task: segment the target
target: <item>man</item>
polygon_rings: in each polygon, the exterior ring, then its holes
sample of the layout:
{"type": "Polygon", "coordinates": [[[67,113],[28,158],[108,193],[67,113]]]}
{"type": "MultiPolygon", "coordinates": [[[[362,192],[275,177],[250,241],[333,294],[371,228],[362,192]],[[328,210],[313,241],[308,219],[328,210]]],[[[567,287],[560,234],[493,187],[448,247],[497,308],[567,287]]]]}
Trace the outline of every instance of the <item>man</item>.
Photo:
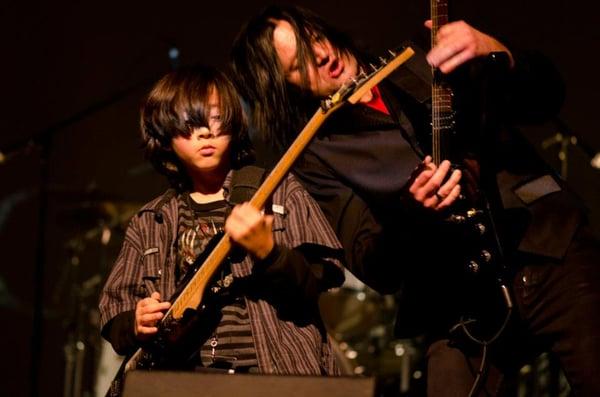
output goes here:
{"type": "MultiPolygon", "coordinates": [[[[574,392],[591,397],[600,393],[600,319],[600,249],[590,233],[582,206],[559,178],[541,161],[512,124],[544,120],[558,111],[564,94],[561,81],[551,64],[535,53],[516,52],[464,22],[452,22],[441,27],[425,60],[464,90],[461,103],[488,111],[482,122],[465,121],[465,125],[483,127],[482,137],[462,149],[463,170],[453,170],[448,160],[435,165],[427,155],[427,126],[430,120],[422,90],[401,71],[365,95],[358,105],[340,109],[329,119],[294,168],[295,173],[319,203],[344,246],[349,270],[380,292],[402,291],[397,332],[407,335],[424,332],[429,339],[428,360],[428,395],[433,396],[501,393],[503,375],[514,374],[524,359],[548,349],[558,356],[574,392]],[[469,289],[461,256],[473,247],[447,229],[446,215],[462,193],[486,195],[485,201],[498,209],[493,214],[503,253],[501,261],[509,267],[508,274],[499,273],[510,290],[503,306],[483,295],[501,295],[496,284],[481,284],[469,289]],[[475,312],[481,317],[476,324],[488,337],[482,338],[466,332],[474,322],[465,316],[475,312]],[[511,303],[517,308],[507,329],[501,325],[511,303]],[[500,339],[482,354],[495,330],[500,332],[500,339]],[[473,97],[484,86],[488,88],[484,97],[473,97]],[[482,71],[492,68],[494,73],[484,79],[482,71]]],[[[348,39],[306,9],[287,7],[269,7],[247,23],[236,39],[232,52],[234,76],[250,107],[259,145],[267,146],[262,153],[284,148],[301,128],[304,120],[317,108],[318,100],[333,93],[369,63],[369,57],[360,53],[348,39]]]]}

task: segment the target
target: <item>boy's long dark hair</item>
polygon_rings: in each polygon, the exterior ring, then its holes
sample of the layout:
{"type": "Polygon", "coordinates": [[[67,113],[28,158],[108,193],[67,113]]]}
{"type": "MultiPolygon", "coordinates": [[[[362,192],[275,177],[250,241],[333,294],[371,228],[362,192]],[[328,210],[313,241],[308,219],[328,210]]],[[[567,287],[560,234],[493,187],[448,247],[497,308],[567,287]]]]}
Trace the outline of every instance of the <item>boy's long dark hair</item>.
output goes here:
{"type": "Polygon", "coordinates": [[[218,94],[221,119],[221,129],[231,135],[230,152],[231,168],[238,168],[252,161],[253,155],[248,135],[248,130],[239,97],[233,85],[224,74],[213,68],[205,66],[192,66],[178,69],[164,76],[154,85],[141,109],[141,132],[146,155],[157,171],[166,176],[171,186],[180,191],[191,189],[191,181],[185,168],[172,149],[172,139],[178,136],[190,137],[193,127],[209,126],[209,98],[215,89],[218,94]]]}
{"type": "Polygon", "coordinates": [[[308,65],[316,65],[311,43],[320,39],[327,38],[338,51],[357,54],[358,52],[347,37],[330,26],[318,16],[310,11],[297,6],[277,6],[273,5],[266,8],[243,27],[234,42],[231,55],[234,81],[243,97],[247,100],[252,112],[253,127],[259,132],[261,139],[281,150],[285,148],[297,134],[311,112],[315,110],[317,102],[309,94],[308,65]],[[302,88],[298,88],[287,83],[273,44],[273,33],[277,20],[284,20],[290,23],[296,34],[297,54],[300,71],[302,88]]]}

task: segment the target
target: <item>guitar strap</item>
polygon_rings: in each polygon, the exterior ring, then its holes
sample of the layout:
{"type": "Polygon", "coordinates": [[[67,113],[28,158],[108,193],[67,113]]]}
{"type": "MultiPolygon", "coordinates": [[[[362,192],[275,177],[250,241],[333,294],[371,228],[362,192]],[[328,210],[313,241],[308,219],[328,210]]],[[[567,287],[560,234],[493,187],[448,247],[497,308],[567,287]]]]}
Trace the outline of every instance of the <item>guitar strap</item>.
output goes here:
{"type": "Polygon", "coordinates": [[[410,47],[415,51],[415,55],[408,60],[402,67],[396,70],[387,78],[403,90],[409,95],[417,101],[422,104],[429,102],[431,98],[431,89],[432,81],[431,66],[426,62],[426,52],[412,41],[405,41],[400,48],[410,47]]]}
{"type": "Polygon", "coordinates": [[[411,41],[406,41],[400,48],[409,46],[414,49],[415,55],[405,63],[403,68],[396,69],[387,79],[414,103],[413,109],[404,108],[408,102],[404,101],[405,105],[401,106],[399,101],[384,96],[384,100],[392,118],[400,127],[401,133],[411,146],[416,153],[422,158],[426,156],[420,144],[415,128],[420,126],[413,126],[406,113],[413,113],[418,111],[417,108],[429,106],[431,98],[431,87],[432,81],[430,65],[426,61],[426,56],[425,52],[411,41]]]}
{"type": "Polygon", "coordinates": [[[232,205],[235,205],[250,201],[250,200],[261,185],[266,175],[266,169],[252,165],[248,165],[239,169],[233,170],[230,192],[229,201],[232,205]]]}

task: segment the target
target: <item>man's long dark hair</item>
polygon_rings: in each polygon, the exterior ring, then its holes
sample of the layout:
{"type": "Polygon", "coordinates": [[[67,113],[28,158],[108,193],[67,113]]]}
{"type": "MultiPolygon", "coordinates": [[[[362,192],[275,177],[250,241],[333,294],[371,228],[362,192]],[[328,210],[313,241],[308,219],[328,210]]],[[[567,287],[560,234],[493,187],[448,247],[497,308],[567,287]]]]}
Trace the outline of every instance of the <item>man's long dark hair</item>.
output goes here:
{"type": "Polygon", "coordinates": [[[260,138],[270,145],[281,150],[285,148],[297,134],[311,112],[315,111],[317,102],[309,94],[308,66],[316,64],[311,44],[326,37],[337,51],[357,54],[355,48],[347,37],[333,28],[311,11],[295,6],[269,6],[251,20],[242,28],[234,42],[232,52],[232,65],[234,81],[243,97],[247,100],[252,112],[252,125],[260,133],[260,138]],[[273,43],[273,32],[279,20],[288,21],[295,32],[297,45],[297,55],[301,78],[301,87],[296,87],[287,83],[273,43]]]}
{"type": "Polygon", "coordinates": [[[224,74],[213,68],[205,66],[192,66],[178,69],[166,75],[155,84],[142,107],[140,120],[143,145],[147,157],[160,174],[164,174],[171,185],[180,191],[192,188],[189,175],[172,148],[172,139],[178,136],[189,137],[195,127],[209,126],[209,98],[213,92],[218,93],[221,119],[221,130],[231,135],[230,150],[230,164],[232,168],[237,168],[252,161],[253,154],[248,135],[247,123],[244,116],[239,96],[233,85],[224,74]]]}

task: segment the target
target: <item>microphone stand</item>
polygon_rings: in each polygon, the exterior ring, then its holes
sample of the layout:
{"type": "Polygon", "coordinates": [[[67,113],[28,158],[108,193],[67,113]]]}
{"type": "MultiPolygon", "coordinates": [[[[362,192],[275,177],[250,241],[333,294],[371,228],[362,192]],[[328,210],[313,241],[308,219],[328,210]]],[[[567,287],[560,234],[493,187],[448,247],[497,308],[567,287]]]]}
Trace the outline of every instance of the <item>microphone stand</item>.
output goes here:
{"type": "Polygon", "coordinates": [[[600,169],[600,152],[593,150],[589,144],[578,135],[574,133],[564,121],[557,116],[553,121],[557,128],[557,132],[553,136],[542,141],[541,148],[545,150],[554,145],[559,145],[558,158],[560,162],[560,174],[566,181],[568,174],[568,168],[569,146],[575,146],[580,148],[589,159],[591,167],[596,169],[600,169]]]}

